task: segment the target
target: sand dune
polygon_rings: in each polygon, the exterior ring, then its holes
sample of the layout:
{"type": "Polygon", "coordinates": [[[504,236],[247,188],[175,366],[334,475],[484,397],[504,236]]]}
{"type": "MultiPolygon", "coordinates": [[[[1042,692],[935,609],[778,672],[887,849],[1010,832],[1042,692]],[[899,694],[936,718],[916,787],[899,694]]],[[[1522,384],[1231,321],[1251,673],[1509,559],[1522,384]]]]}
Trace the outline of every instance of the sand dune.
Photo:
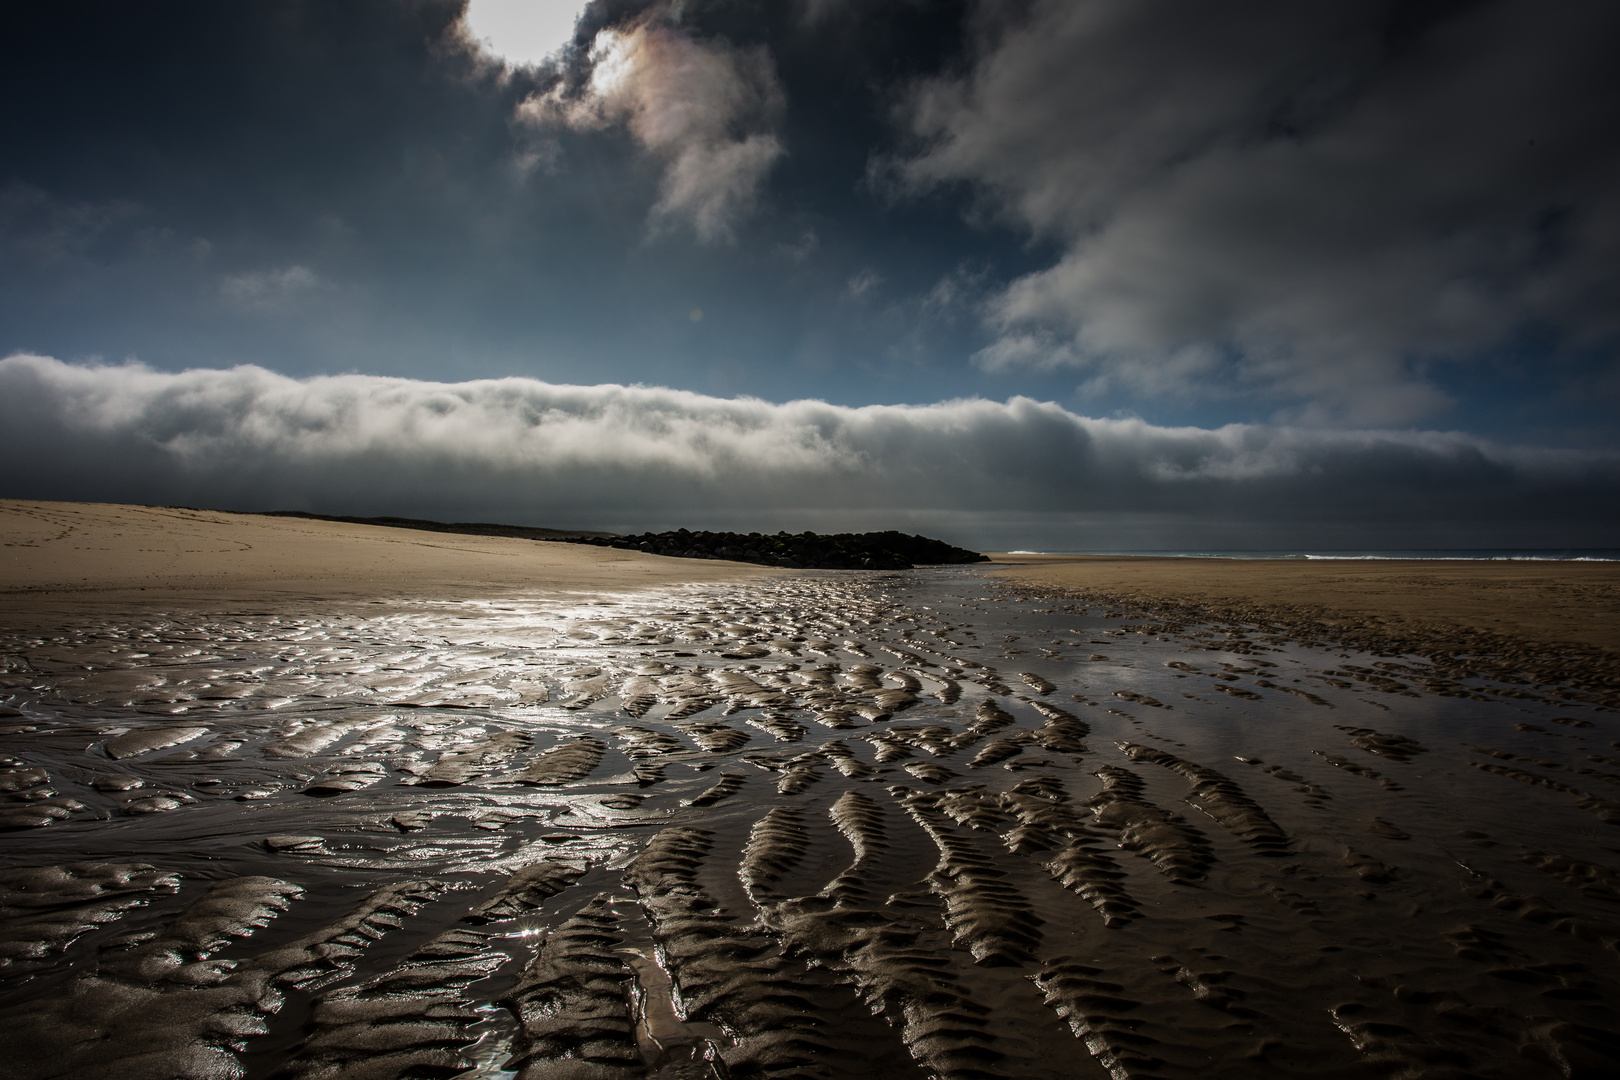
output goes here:
{"type": "Polygon", "coordinates": [[[587,593],[771,573],[763,568],[714,561],[670,559],[619,550],[509,538],[454,535],[375,526],[169,507],[0,500],[0,605],[31,611],[43,602],[52,606],[151,601],[154,597],[246,603],[311,596],[327,599],[452,598],[521,592],[587,593]]]}

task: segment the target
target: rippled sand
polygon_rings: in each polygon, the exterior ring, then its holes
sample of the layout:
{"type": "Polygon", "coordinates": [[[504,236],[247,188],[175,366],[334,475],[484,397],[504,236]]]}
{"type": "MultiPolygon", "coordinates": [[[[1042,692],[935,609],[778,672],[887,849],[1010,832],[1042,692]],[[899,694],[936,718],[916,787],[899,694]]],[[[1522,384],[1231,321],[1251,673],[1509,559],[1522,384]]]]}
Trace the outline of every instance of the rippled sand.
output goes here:
{"type": "Polygon", "coordinates": [[[1,639],[0,1046],[15,1077],[1086,1077],[1538,1077],[1614,1075],[1620,901],[1620,729],[1610,692],[1301,641],[1271,626],[1203,622],[1020,592],[973,568],[896,573],[809,573],[622,593],[588,603],[534,595],[459,601],[154,607],[113,621],[70,612],[1,639]]]}

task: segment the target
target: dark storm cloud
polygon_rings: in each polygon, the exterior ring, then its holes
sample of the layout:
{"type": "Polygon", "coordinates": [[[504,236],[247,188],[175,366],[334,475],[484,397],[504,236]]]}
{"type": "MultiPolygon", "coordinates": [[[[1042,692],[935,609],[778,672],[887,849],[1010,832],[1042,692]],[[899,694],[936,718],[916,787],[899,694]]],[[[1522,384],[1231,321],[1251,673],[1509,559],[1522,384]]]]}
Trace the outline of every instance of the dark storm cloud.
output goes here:
{"type": "Polygon", "coordinates": [[[904,115],[925,145],[899,168],[914,189],[965,180],[991,213],[1061,246],[1055,262],[1009,283],[988,302],[988,320],[998,338],[978,355],[987,369],[1074,368],[1098,391],[1126,387],[1150,396],[1189,398],[1261,390],[1300,406],[1297,417],[1358,422],[1408,422],[1447,405],[1446,363],[1500,358],[1531,332],[1553,340],[1553,352],[1599,351],[1611,369],[1620,313],[1620,129],[1620,7],[1607,3],[1385,3],[1270,0],[1192,5],[1154,0],[1035,0],[1020,18],[987,18],[980,53],[966,72],[916,85],[904,115]]]}
{"type": "Polygon", "coordinates": [[[442,384],[353,375],[295,380],[255,367],[163,373],[139,366],[87,367],[18,354],[0,361],[0,397],[8,402],[11,459],[1,495],[20,497],[142,500],[249,509],[300,508],[331,512],[496,518],[546,524],[619,528],[720,524],[756,529],[910,524],[979,545],[1106,545],[1145,540],[1255,547],[1485,542],[1566,546],[1611,535],[1620,510],[1620,458],[1576,452],[1526,450],[1444,432],[1320,432],[1284,427],[1168,428],[1133,420],[1092,420],[1032,399],[950,401],[921,407],[840,407],[813,400],[779,404],[639,386],[560,386],[523,378],[442,384]]]}

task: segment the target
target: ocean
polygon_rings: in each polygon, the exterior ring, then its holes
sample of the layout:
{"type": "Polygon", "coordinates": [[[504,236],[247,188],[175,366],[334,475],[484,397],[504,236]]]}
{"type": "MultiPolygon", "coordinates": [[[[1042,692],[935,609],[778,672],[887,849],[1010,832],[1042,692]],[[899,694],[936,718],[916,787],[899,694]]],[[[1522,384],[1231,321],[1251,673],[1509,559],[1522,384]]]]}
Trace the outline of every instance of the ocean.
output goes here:
{"type": "Polygon", "coordinates": [[[1052,550],[1016,550],[1007,553],[1014,555],[1069,555],[1244,559],[1509,561],[1620,561],[1620,548],[1517,549],[1501,548],[1459,548],[1454,549],[1298,549],[1252,550],[1183,549],[1131,550],[1118,549],[1052,550]]]}

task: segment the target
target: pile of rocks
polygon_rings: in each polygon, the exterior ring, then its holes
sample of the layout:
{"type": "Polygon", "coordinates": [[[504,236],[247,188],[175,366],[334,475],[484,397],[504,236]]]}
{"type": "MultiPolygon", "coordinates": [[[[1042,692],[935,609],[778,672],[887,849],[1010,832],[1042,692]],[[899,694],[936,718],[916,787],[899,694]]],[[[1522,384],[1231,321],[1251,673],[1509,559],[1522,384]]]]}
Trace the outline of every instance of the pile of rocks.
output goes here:
{"type": "Polygon", "coordinates": [[[615,537],[581,537],[571,542],[633,550],[673,557],[723,559],[794,568],[905,570],[916,565],[959,564],[987,561],[987,556],[930,538],[891,531],[852,534],[780,533],[772,534],[680,530],[615,537]]]}

